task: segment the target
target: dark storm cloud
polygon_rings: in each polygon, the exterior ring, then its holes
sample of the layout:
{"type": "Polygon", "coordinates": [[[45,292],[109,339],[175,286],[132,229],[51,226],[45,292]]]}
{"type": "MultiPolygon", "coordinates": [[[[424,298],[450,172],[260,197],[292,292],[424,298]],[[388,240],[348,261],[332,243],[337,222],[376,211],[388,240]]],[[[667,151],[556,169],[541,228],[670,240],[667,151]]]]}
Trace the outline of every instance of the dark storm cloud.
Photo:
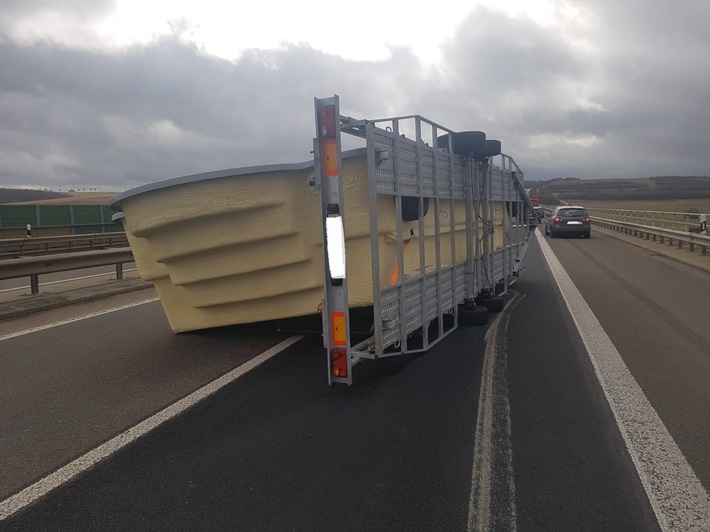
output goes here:
{"type": "Polygon", "coordinates": [[[340,93],[353,113],[379,114],[387,105],[372,92],[373,86],[395,98],[403,90],[393,81],[416,75],[405,52],[395,52],[399,66],[346,61],[301,45],[270,51],[247,50],[238,61],[232,62],[202,54],[195,46],[168,36],[151,45],[132,48],[126,52],[113,54],[67,49],[48,44],[20,46],[8,42],[0,43],[0,60],[12,74],[0,74],[0,168],[3,183],[38,185],[59,184],[124,186],[182,174],[235,166],[309,159],[313,133],[313,97],[340,93]],[[391,76],[396,68],[404,69],[402,76],[391,76]]]}
{"type": "Polygon", "coordinates": [[[455,82],[451,91],[467,95],[463,107],[481,120],[481,128],[495,133],[528,170],[537,176],[577,175],[585,177],[632,176],[687,173],[710,174],[708,137],[710,69],[706,68],[704,56],[710,41],[702,22],[710,19],[710,3],[689,3],[605,1],[575,2],[581,16],[568,27],[553,28],[537,26],[527,19],[513,19],[487,9],[477,9],[463,22],[447,48],[447,73],[455,82]]]}
{"type": "MultiPolygon", "coordinates": [[[[646,10],[632,9],[629,1],[576,3],[580,15],[561,27],[536,25],[531,19],[514,18],[480,7],[463,19],[443,49],[445,59],[439,67],[423,66],[407,47],[392,47],[390,59],[375,62],[349,61],[302,45],[286,44],[276,50],[248,50],[232,62],[209,55],[177,35],[112,53],[63,47],[50,43],[18,44],[6,36],[0,42],[0,183],[13,185],[122,187],[190,173],[244,165],[308,160],[313,132],[313,96],[341,95],[341,112],[361,119],[419,113],[455,130],[480,129],[503,141],[504,151],[513,155],[530,179],[572,175],[590,177],[710,173],[708,141],[710,69],[706,69],[703,55],[710,42],[701,20],[708,20],[709,8],[698,3],[645,2],[646,10]]],[[[102,17],[111,3],[76,2],[89,16],[102,17]]],[[[12,2],[16,9],[26,2],[12,2]]],[[[49,3],[35,2],[38,9],[49,3]]]]}

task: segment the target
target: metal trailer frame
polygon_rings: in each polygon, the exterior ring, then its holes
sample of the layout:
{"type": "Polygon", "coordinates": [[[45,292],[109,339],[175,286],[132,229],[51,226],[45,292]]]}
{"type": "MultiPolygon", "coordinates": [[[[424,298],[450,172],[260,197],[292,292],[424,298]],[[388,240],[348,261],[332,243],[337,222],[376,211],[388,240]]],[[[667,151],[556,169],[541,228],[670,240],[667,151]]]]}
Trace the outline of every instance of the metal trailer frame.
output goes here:
{"type": "MultiPolygon", "coordinates": [[[[419,115],[369,120],[358,120],[340,115],[338,95],[330,98],[315,99],[316,129],[314,148],[317,187],[321,195],[325,284],[322,313],[324,346],[328,352],[328,382],[352,384],[352,366],[363,360],[426,351],[457,328],[459,305],[473,305],[476,297],[482,294],[502,295],[519,275],[530,235],[528,216],[533,210],[522,185],[522,173],[512,157],[501,154],[499,166],[487,157],[482,160],[454,154],[453,143],[455,132],[419,115]],[[343,200],[341,148],[342,132],[359,137],[366,142],[372,275],[373,321],[370,337],[354,345],[351,341],[347,275],[344,269],[346,250],[344,226],[348,223],[343,200]],[[419,273],[404,277],[404,246],[412,235],[403,235],[403,198],[418,208],[418,213],[425,212],[428,203],[429,211],[437,214],[434,219],[435,261],[426,267],[425,238],[419,238],[419,273]],[[396,283],[381,287],[377,201],[380,195],[393,196],[395,207],[397,262],[398,272],[396,283]],[[457,264],[454,201],[465,201],[466,260],[457,264]],[[451,201],[448,219],[451,257],[442,267],[440,201],[451,201]],[[504,245],[494,250],[494,201],[502,202],[504,245]],[[438,138],[447,134],[448,148],[438,148],[438,138]],[[423,138],[423,131],[430,131],[431,147],[423,138]],[[414,135],[414,140],[404,136],[404,131],[414,135]]],[[[424,216],[418,216],[418,235],[425,235],[424,216]]]]}

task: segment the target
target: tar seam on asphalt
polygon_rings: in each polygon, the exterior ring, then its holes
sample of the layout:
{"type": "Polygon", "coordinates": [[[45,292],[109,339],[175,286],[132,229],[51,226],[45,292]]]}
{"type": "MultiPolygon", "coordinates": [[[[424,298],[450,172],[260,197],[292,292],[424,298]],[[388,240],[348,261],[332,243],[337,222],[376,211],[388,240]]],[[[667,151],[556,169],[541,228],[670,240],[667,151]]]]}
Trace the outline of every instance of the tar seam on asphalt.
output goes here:
{"type": "Polygon", "coordinates": [[[517,525],[511,433],[510,405],[508,395],[507,372],[508,347],[507,338],[510,313],[522,298],[515,292],[503,311],[498,315],[487,331],[485,338],[486,344],[476,426],[472,475],[472,484],[469,505],[467,532],[479,531],[502,530],[515,532],[517,525]]]}
{"type": "Polygon", "coordinates": [[[544,238],[538,231],[537,237],[546,260],[582,339],[627,448],[638,473],[662,531],[680,530],[685,531],[710,531],[710,496],[685,458],[657,413],[653,408],[603,328],[544,238]]]}

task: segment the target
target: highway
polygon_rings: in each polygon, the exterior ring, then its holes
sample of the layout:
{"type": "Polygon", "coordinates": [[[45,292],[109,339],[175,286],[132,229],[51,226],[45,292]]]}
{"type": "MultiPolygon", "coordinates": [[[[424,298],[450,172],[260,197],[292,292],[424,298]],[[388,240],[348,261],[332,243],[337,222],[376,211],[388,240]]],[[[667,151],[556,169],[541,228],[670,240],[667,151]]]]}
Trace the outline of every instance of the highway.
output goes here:
{"type": "Polygon", "coordinates": [[[591,239],[548,239],[538,234],[529,248],[522,276],[506,297],[507,307],[484,327],[461,328],[427,353],[358,364],[353,387],[328,388],[320,337],[286,332],[251,331],[234,327],[177,335],[171,332],[152,288],[0,322],[0,530],[710,530],[710,385],[710,273],[595,231],[591,239]]]}

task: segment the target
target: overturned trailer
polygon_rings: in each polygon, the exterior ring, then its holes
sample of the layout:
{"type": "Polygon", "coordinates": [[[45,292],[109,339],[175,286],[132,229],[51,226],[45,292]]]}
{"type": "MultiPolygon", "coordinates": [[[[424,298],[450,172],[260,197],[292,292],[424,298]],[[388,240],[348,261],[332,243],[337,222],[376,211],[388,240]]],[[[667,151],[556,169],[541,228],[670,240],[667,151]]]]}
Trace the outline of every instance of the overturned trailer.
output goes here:
{"type": "Polygon", "coordinates": [[[522,173],[511,157],[500,153],[500,142],[487,140],[482,132],[455,132],[418,115],[361,121],[340,114],[338,96],[315,100],[316,135],[312,162],[239,168],[181,177],[139,187],[115,196],[110,204],[122,219],[141,276],[154,283],[169,322],[175,332],[296,317],[322,313],[323,344],[327,350],[329,382],[352,383],[352,368],[358,361],[426,350],[461,325],[486,319],[480,303],[493,308],[519,274],[530,235],[527,215],[533,210],[522,186],[522,173]],[[364,309],[372,325],[365,339],[354,340],[349,321],[353,309],[364,309]],[[341,136],[345,134],[359,138],[365,147],[342,152],[341,136]]]}

